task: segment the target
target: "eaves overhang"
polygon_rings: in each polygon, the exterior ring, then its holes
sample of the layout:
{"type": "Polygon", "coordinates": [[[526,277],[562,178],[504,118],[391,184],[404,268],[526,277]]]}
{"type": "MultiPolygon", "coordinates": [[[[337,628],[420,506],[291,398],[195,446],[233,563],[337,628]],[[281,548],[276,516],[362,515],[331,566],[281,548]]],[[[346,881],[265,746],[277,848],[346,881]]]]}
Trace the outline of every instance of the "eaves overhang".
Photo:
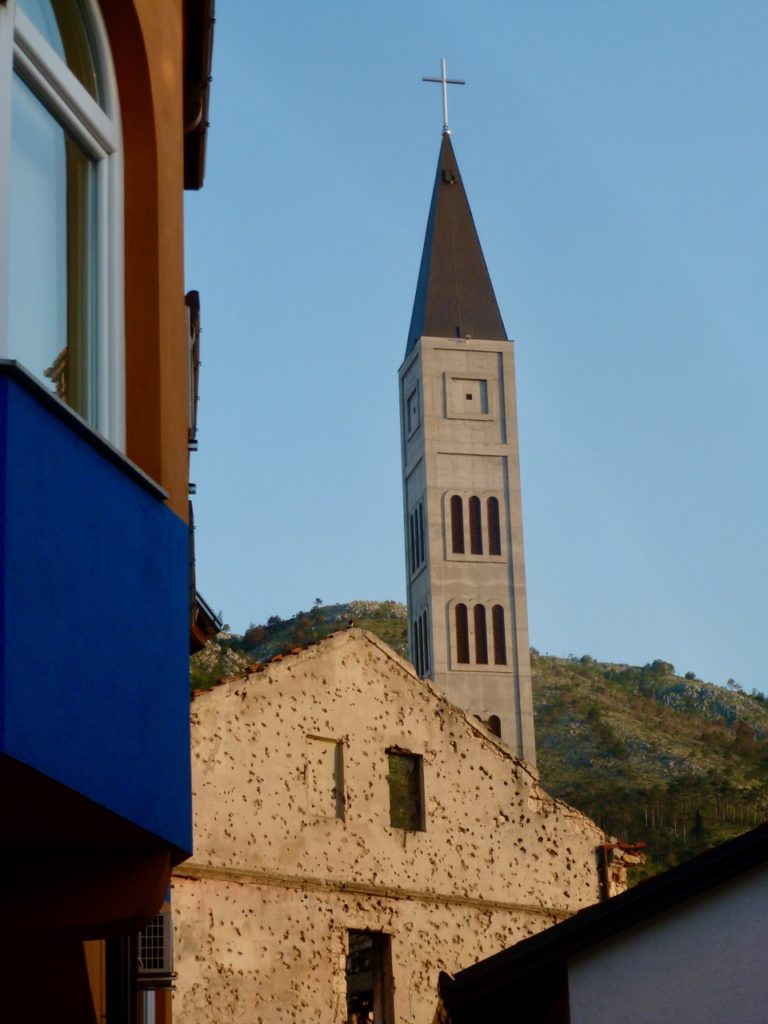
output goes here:
{"type": "Polygon", "coordinates": [[[205,172],[212,60],[214,22],[214,0],[184,0],[184,61],[183,65],[184,87],[184,189],[197,190],[203,186],[205,172]]]}

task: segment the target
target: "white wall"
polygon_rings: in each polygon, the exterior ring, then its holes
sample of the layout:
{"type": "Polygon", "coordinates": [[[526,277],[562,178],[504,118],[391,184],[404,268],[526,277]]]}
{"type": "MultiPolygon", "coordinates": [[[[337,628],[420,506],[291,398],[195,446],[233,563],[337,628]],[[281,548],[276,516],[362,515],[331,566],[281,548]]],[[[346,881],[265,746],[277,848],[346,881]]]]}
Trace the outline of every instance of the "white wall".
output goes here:
{"type": "Polygon", "coordinates": [[[768,867],[762,867],[659,916],[627,934],[604,942],[569,962],[571,1024],[661,1024],[725,1024],[763,1024],[768,1018],[768,867]]]}

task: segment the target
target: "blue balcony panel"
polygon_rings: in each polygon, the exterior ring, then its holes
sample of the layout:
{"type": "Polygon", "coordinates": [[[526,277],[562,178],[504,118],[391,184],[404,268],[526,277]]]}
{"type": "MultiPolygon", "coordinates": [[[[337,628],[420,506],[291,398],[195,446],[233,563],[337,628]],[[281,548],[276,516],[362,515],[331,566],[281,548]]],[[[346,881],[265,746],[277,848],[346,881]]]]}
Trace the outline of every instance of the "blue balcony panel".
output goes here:
{"type": "MultiPolygon", "coordinates": [[[[176,848],[175,860],[191,850],[188,659],[189,634],[188,527],[165,505],[163,492],[12,361],[0,363],[0,781],[3,777],[3,757],[15,760],[15,778],[22,766],[83,798],[81,807],[96,806],[124,820],[142,844],[153,837],[176,848]]],[[[95,822],[82,821],[83,840],[95,822]]]]}

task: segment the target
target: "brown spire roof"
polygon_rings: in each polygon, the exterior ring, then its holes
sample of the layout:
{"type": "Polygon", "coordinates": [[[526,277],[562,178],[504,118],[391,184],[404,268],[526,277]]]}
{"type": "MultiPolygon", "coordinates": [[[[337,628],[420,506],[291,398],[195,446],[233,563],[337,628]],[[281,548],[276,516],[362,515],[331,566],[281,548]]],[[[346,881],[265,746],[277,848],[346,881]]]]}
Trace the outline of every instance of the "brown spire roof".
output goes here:
{"type": "Polygon", "coordinates": [[[486,340],[507,340],[506,334],[466,195],[449,135],[444,133],[440,152],[406,351],[406,356],[421,336],[452,338],[469,336],[486,340]]]}

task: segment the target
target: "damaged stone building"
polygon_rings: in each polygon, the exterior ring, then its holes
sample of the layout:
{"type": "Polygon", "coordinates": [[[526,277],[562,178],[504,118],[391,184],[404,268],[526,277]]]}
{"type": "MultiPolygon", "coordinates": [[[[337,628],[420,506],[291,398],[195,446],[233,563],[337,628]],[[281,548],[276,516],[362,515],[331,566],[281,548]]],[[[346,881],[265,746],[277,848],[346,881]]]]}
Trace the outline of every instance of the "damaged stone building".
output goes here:
{"type": "Polygon", "coordinates": [[[360,629],[350,629],[195,697],[192,708],[194,857],[176,870],[173,888],[178,979],[173,1013],[187,1024],[310,1021],[431,1021],[439,971],[453,973],[557,922],[623,886],[624,870],[602,831],[584,815],[543,793],[532,770],[474,717],[458,708],[380,640],[360,629]]]}

